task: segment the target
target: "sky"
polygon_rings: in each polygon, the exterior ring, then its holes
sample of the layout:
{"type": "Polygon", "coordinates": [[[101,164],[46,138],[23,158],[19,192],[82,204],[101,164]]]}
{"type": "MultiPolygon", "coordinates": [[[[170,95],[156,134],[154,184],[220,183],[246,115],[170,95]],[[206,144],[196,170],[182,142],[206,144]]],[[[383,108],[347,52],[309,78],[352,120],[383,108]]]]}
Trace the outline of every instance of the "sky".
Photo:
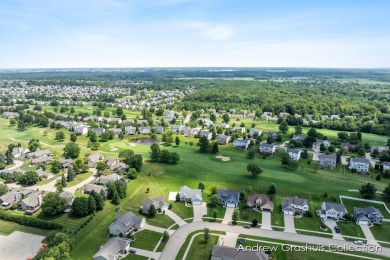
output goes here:
{"type": "Polygon", "coordinates": [[[330,0],[293,1],[288,0],[134,0],[9,0],[0,2],[0,68],[80,68],[103,67],[315,67],[338,68],[390,68],[390,1],[330,0]]]}

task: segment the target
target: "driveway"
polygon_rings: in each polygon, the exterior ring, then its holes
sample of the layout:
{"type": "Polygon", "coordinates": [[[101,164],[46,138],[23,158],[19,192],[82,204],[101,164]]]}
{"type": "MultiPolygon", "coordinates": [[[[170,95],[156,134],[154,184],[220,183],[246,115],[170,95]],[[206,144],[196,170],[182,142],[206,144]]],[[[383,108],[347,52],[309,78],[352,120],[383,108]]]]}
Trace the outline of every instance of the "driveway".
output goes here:
{"type": "Polygon", "coordinates": [[[35,256],[35,254],[39,251],[42,244],[42,241],[45,237],[17,231],[16,231],[11,234],[7,236],[0,235],[0,259],[29,259],[35,256]]]}
{"type": "Polygon", "coordinates": [[[333,235],[333,239],[342,240],[346,240],[342,237],[341,233],[336,233],[335,229],[334,229],[336,225],[337,227],[337,222],[333,220],[329,219],[326,219],[328,220],[322,222],[332,231],[333,235]]]}
{"type": "Polygon", "coordinates": [[[262,220],[261,229],[272,230],[271,223],[271,212],[267,212],[263,211],[262,214],[262,220]]]}
{"type": "Polygon", "coordinates": [[[193,222],[200,221],[202,221],[202,216],[207,215],[207,209],[206,202],[204,202],[200,205],[193,205],[193,207],[194,217],[193,222]]]}
{"type": "Polygon", "coordinates": [[[366,159],[368,159],[373,168],[374,166],[375,168],[375,163],[376,163],[374,159],[372,158],[370,153],[366,153],[365,155],[366,159]]]}
{"type": "Polygon", "coordinates": [[[349,164],[347,159],[351,157],[347,156],[341,156],[341,161],[342,165],[348,165],[349,164]]]}
{"type": "Polygon", "coordinates": [[[182,226],[186,224],[188,223],[186,222],[182,219],[176,214],[170,210],[166,210],[165,214],[171,218],[173,220],[180,226],[182,226]]]}
{"type": "Polygon", "coordinates": [[[232,216],[235,209],[236,208],[226,208],[226,209],[223,221],[222,220],[222,224],[227,224],[232,221],[232,216]]]}
{"type": "MultiPolygon", "coordinates": [[[[130,247],[136,250],[136,253],[134,254],[142,256],[149,258],[155,259],[159,259],[161,254],[161,252],[154,252],[146,250],[130,247]]],[[[129,259],[131,259],[131,255],[133,254],[128,254],[130,255],[129,259]]]]}
{"type": "Polygon", "coordinates": [[[376,240],[371,231],[368,225],[359,225],[361,228],[367,240],[367,244],[372,245],[380,246],[379,245],[379,244],[376,240]]]}
{"type": "Polygon", "coordinates": [[[220,236],[220,240],[223,241],[223,246],[231,247],[235,247],[237,242],[237,239],[239,235],[238,233],[226,232],[226,235],[222,235],[220,236]]]}
{"type": "Polygon", "coordinates": [[[284,232],[291,233],[296,233],[294,220],[294,216],[292,215],[284,215],[284,217],[285,227],[284,232]]]}
{"type": "Polygon", "coordinates": [[[166,230],[170,236],[171,235],[173,234],[175,230],[168,230],[164,228],[154,226],[152,225],[146,224],[142,226],[142,229],[147,230],[148,230],[156,232],[163,234],[166,230]]]}
{"type": "Polygon", "coordinates": [[[18,169],[23,165],[23,162],[19,160],[15,160],[13,161],[15,165],[14,165],[11,167],[4,169],[10,171],[18,169]]]}

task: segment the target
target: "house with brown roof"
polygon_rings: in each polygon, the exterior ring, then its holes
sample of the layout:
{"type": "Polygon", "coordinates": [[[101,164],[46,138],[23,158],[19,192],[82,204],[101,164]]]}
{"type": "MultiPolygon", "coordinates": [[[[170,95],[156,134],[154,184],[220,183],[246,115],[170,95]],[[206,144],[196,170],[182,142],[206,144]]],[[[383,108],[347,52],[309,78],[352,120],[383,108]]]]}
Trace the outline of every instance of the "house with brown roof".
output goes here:
{"type": "Polygon", "coordinates": [[[274,208],[274,204],[273,203],[268,196],[261,194],[256,194],[249,196],[247,199],[247,206],[253,208],[260,209],[258,210],[263,211],[272,212],[274,208]]]}
{"type": "Polygon", "coordinates": [[[163,196],[159,196],[155,198],[149,198],[145,199],[142,206],[141,207],[142,211],[144,214],[148,214],[151,205],[155,205],[154,206],[158,212],[162,212],[163,211],[168,210],[169,205],[165,202],[165,200],[163,196]]]}

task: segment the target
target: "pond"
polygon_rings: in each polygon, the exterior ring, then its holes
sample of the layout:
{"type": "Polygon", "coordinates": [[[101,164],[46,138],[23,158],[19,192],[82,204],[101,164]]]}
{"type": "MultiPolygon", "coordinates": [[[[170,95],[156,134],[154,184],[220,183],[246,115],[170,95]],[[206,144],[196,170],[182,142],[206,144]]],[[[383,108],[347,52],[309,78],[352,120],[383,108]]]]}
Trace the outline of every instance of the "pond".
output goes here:
{"type": "Polygon", "coordinates": [[[141,138],[131,139],[130,142],[135,143],[137,143],[143,145],[151,145],[156,143],[157,144],[161,143],[161,140],[156,138],[157,139],[151,138],[143,137],[141,138]]]}

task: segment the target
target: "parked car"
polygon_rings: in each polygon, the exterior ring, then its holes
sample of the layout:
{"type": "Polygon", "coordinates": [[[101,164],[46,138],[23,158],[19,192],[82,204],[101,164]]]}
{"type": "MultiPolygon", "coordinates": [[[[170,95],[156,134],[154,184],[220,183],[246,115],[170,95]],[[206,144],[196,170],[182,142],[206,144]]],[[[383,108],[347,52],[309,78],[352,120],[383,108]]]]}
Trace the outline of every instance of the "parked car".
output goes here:
{"type": "Polygon", "coordinates": [[[249,229],[252,228],[248,225],[244,225],[243,228],[249,229]]]}
{"type": "Polygon", "coordinates": [[[354,243],[358,245],[363,245],[363,241],[359,240],[355,240],[354,243]]]}
{"type": "Polygon", "coordinates": [[[335,226],[334,228],[336,232],[336,233],[340,233],[340,230],[338,226],[335,226]]]}
{"type": "Polygon", "coordinates": [[[131,249],[130,248],[129,253],[135,253],[138,252],[134,249],[131,249]]]}

